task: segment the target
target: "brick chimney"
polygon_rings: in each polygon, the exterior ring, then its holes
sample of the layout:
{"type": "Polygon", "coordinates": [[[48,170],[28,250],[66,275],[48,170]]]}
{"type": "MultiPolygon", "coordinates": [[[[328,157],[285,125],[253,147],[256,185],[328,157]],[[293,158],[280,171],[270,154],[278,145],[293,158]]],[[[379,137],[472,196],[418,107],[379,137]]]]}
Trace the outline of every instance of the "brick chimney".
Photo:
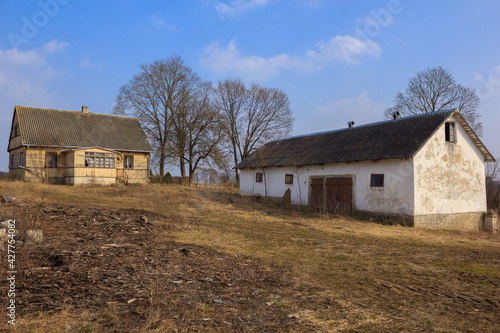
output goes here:
{"type": "Polygon", "coordinates": [[[89,106],[82,106],[82,113],[89,113],[89,106]]]}

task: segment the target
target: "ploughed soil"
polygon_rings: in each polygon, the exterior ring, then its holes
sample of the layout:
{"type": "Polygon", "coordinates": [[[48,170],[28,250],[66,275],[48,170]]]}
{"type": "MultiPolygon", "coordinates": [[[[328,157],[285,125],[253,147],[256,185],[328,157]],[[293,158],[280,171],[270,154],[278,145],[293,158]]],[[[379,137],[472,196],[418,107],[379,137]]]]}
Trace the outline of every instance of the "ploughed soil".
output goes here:
{"type": "MultiPolygon", "coordinates": [[[[17,224],[20,230],[23,217],[36,218],[44,227],[44,241],[40,244],[18,242],[16,252],[17,275],[16,280],[16,314],[18,323],[34,322],[33,330],[44,326],[47,331],[91,332],[98,331],[128,332],[137,330],[200,331],[315,331],[318,327],[301,319],[301,313],[295,313],[285,305],[293,299],[293,303],[311,302],[315,291],[306,287],[300,289],[287,280],[286,272],[278,267],[260,264],[259,259],[222,253],[202,247],[179,243],[165,236],[159,237],[158,233],[173,227],[174,222],[165,217],[135,210],[112,210],[77,206],[16,204],[14,216],[4,213],[11,218],[23,216],[17,224]],[[61,312],[77,315],[82,314],[81,320],[64,320],[57,316],[61,312]]],[[[337,306],[324,299],[317,302],[317,307],[327,309],[337,306]]],[[[7,286],[2,282],[0,294],[7,295],[7,286]]],[[[5,203],[0,211],[13,211],[5,203]]],[[[6,298],[2,297],[2,309],[7,306],[6,298]]],[[[7,265],[2,257],[2,269],[7,265]]]]}

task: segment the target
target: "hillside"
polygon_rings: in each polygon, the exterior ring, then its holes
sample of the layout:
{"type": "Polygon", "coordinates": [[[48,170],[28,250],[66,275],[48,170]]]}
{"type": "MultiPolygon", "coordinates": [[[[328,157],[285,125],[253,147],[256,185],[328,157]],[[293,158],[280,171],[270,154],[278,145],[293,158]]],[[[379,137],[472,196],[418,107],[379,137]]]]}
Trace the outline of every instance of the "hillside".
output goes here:
{"type": "MultiPolygon", "coordinates": [[[[236,332],[247,331],[264,332],[387,331],[424,332],[437,331],[458,332],[465,331],[500,332],[500,240],[498,235],[426,230],[379,224],[285,209],[262,199],[240,197],[234,189],[203,187],[183,187],[175,185],[95,186],[71,187],[27,184],[20,182],[0,182],[2,193],[17,197],[16,202],[0,205],[2,220],[15,217],[17,230],[22,236],[25,229],[43,229],[44,241],[40,244],[24,244],[16,249],[16,324],[14,332],[133,332],[146,331],[169,332],[236,332]]],[[[1,251],[2,274],[6,276],[7,256],[1,251]]],[[[8,285],[3,278],[0,294],[7,295],[8,285]]],[[[7,308],[7,298],[2,296],[0,302],[2,309],[7,308]]],[[[12,329],[3,318],[0,329],[12,329]]]]}

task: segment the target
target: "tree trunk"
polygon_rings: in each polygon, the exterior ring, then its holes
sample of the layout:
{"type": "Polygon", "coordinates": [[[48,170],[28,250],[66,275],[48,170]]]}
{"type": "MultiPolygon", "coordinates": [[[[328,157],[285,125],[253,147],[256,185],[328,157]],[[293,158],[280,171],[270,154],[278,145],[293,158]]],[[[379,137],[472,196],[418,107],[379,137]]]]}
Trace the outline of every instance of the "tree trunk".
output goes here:
{"type": "Polygon", "coordinates": [[[165,145],[163,142],[160,146],[160,158],[159,162],[160,172],[160,176],[163,177],[164,175],[164,168],[166,156],[165,145]]]}

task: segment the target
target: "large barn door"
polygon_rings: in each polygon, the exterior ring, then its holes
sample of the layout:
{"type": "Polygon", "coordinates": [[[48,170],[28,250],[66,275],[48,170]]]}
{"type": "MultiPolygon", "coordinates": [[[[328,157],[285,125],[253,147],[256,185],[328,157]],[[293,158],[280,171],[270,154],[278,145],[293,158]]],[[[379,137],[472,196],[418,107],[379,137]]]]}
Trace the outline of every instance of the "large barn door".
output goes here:
{"type": "Polygon", "coordinates": [[[327,211],[331,212],[335,212],[344,215],[350,215],[352,212],[352,178],[326,178],[326,205],[327,211]]]}
{"type": "Polygon", "coordinates": [[[313,178],[311,181],[311,207],[312,209],[321,211],[323,207],[323,179],[321,178],[313,178]]]}

